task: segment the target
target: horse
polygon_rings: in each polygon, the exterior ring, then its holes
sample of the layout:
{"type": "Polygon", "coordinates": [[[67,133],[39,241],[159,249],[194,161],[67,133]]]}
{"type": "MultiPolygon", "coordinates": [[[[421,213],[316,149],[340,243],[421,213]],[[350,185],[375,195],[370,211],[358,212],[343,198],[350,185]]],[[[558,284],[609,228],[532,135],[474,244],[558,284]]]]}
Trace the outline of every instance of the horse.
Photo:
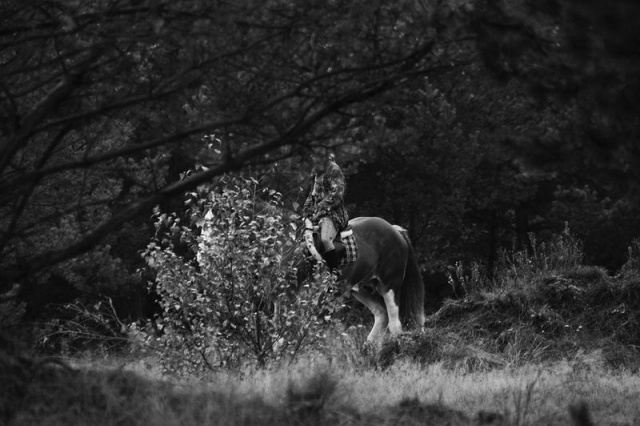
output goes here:
{"type": "MultiPolygon", "coordinates": [[[[424,285],[411,243],[405,230],[378,217],[358,217],[348,221],[357,242],[358,254],[356,261],[343,266],[339,273],[339,279],[348,284],[352,296],[367,307],[374,314],[374,324],[367,338],[368,342],[380,343],[388,330],[392,336],[398,336],[404,328],[421,328],[425,322],[424,307],[424,285]]],[[[321,259],[314,244],[310,241],[312,231],[308,227],[305,233],[305,247],[316,259],[321,259]]],[[[299,281],[307,278],[298,276],[299,281]]]]}

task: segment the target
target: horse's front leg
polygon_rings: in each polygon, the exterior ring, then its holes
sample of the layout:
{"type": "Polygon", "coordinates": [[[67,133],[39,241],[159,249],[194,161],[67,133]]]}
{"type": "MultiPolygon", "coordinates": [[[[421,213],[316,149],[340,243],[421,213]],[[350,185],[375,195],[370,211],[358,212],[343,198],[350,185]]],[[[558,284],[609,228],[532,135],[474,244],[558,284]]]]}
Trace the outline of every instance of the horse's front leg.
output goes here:
{"type": "Polygon", "coordinates": [[[389,289],[386,293],[382,293],[388,314],[389,322],[388,326],[390,332],[392,336],[399,336],[402,332],[402,328],[400,319],[399,314],[399,307],[393,290],[389,289]]]}
{"type": "Polygon", "coordinates": [[[367,342],[382,343],[388,324],[387,312],[384,306],[369,293],[361,289],[357,285],[352,288],[352,295],[372,312],[374,316],[374,325],[367,338],[367,342]]]}

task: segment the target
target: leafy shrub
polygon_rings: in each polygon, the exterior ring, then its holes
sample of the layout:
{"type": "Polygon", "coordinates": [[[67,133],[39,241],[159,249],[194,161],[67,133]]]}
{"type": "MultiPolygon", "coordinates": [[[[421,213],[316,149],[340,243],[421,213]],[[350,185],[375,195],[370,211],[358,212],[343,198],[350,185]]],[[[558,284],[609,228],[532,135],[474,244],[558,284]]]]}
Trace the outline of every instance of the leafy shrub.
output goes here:
{"type": "Polygon", "coordinates": [[[155,321],[162,334],[158,339],[164,363],[174,371],[200,372],[220,366],[234,366],[250,360],[263,365],[270,359],[296,355],[304,346],[323,337],[323,324],[330,321],[341,304],[341,296],[330,275],[317,270],[315,283],[307,285],[298,292],[295,271],[297,253],[295,216],[287,218],[282,214],[281,195],[275,191],[261,188],[257,180],[226,177],[216,186],[203,186],[187,196],[186,226],[178,215],[156,211],[157,238],[148,245],[144,257],[157,276],[152,286],[161,299],[162,316],[155,321]]]}

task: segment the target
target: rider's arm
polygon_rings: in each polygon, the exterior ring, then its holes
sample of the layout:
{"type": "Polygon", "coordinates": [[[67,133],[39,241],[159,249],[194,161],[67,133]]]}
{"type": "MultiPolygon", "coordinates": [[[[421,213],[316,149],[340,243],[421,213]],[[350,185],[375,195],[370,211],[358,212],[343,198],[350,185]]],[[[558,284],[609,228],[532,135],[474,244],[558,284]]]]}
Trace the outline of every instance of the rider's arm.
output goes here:
{"type": "Polygon", "coordinates": [[[302,209],[302,216],[305,217],[309,217],[313,215],[314,213],[315,208],[317,200],[317,197],[314,190],[315,188],[312,187],[308,194],[302,209]]]}

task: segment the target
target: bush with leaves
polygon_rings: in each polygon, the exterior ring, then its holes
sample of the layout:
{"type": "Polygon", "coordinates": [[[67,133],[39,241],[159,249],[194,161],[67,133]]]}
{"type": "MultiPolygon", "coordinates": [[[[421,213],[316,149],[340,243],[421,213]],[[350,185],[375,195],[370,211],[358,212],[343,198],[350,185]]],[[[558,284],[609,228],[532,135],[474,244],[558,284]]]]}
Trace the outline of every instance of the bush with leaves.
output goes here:
{"type": "Polygon", "coordinates": [[[147,246],[144,257],[156,275],[153,287],[161,298],[162,316],[155,321],[162,332],[158,340],[165,365],[175,371],[198,373],[221,366],[231,366],[247,362],[256,362],[262,366],[270,359],[296,355],[305,346],[323,337],[324,327],[343,304],[341,293],[328,273],[319,271],[311,283],[297,290],[295,262],[300,259],[296,235],[296,214],[285,218],[278,191],[260,188],[258,180],[226,177],[217,185],[202,186],[187,196],[185,217],[155,211],[157,238],[147,246]]]}

